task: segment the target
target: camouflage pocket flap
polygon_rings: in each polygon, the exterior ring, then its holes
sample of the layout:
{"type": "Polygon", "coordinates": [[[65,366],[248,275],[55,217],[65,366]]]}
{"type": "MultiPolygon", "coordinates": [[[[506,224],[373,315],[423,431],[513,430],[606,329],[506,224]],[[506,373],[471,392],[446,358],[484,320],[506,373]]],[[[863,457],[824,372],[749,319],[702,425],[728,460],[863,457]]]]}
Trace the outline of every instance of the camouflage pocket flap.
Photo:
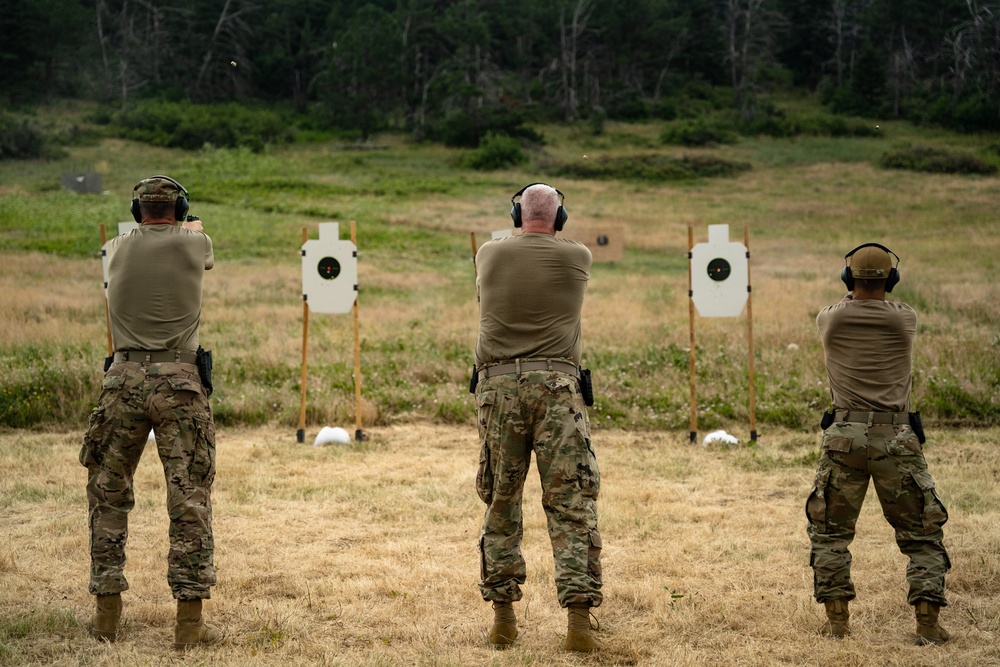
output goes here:
{"type": "Polygon", "coordinates": [[[590,536],[591,546],[600,549],[602,548],[602,539],[600,534],[596,530],[592,530],[590,536]]]}
{"type": "Polygon", "coordinates": [[[547,380],[545,384],[552,391],[558,391],[576,386],[577,380],[569,376],[561,375],[560,376],[547,380]]]}
{"type": "Polygon", "coordinates": [[[477,406],[481,408],[487,406],[494,405],[496,402],[496,391],[481,392],[477,397],[477,406]]]}
{"type": "Polygon", "coordinates": [[[912,477],[920,489],[925,492],[932,491],[935,487],[933,479],[929,471],[923,469],[923,471],[912,472],[912,477]]]}
{"type": "Polygon", "coordinates": [[[124,381],[124,377],[119,375],[117,376],[105,377],[102,382],[102,389],[115,389],[119,388],[123,385],[124,381]]]}
{"type": "Polygon", "coordinates": [[[837,435],[826,435],[823,440],[823,449],[829,451],[842,452],[846,453],[851,451],[853,441],[852,437],[837,435]]]}
{"type": "Polygon", "coordinates": [[[176,391],[185,391],[200,392],[202,388],[200,384],[190,379],[181,377],[171,377],[167,379],[171,388],[176,391]]]}

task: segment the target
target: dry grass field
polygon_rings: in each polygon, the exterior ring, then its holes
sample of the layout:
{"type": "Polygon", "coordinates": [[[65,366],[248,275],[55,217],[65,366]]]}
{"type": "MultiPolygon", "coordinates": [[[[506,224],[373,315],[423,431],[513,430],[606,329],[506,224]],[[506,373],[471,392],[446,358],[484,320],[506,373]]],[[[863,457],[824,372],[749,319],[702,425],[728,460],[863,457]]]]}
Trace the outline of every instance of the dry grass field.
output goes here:
{"type": "MultiPolygon", "coordinates": [[[[386,150],[362,154],[329,145],[292,146],[263,154],[158,149],[113,139],[74,148],[62,162],[0,163],[0,409],[30,428],[0,428],[0,665],[398,666],[661,665],[974,667],[1000,664],[1000,286],[998,179],[881,170],[872,163],[889,146],[919,139],[973,149],[987,138],[946,136],[885,122],[879,139],[752,139],[724,149],[683,149],[752,162],[753,170],[735,178],[668,183],[556,179],[532,166],[475,175],[456,166],[454,151],[388,136],[386,150]],[[492,610],[478,597],[478,536],[483,509],[473,489],[479,448],[467,382],[478,318],[468,237],[508,226],[509,194],[544,177],[566,193],[571,224],[622,223],[627,231],[625,262],[594,266],[584,308],[584,362],[595,369],[594,443],[603,474],[599,518],[604,541],[605,603],[596,613],[606,651],[589,657],[559,651],[566,616],[557,606],[537,478],[528,477],[525,548],[529,573],[516,648],[497,653],[485,641],[492,610]],[[85,632],[90,613],[85,472],[76,460],[106,341],[97,225],[126,218],[130,187],[155,171],[182,177],[216,247],[217,265],[206,277],[202,340],[217,353],[215,408],[220,418],[215,519],[219,581],[206,612],[228,632],[224,645],[178,657],[171,650],[173,606],[165,580],[167,543],[164,480],[153,448],[146,452],[137,477],[121,641],[111,646],[94,643],[85,632]],[[818,420],[829,399],[814,316],[844,293],[838,278],[846,250],[874,239],[900,255],[903,280],[892,297],[915,305],[920,319],[915,351],[914,398],[928,425],[927,458],[951,517],[944,533],[953,564],[943,622],[955,639],[942,647],[916,647],[901,555],[871,493],[853,547],[858,600],[852,605],[853,636],[844,642],[821,639],[822,607],[814,603],[804,509],[818,454],[818,420]],[[728,448],[687,443],[688,387],[687,228],[704,242],[707,224],[729,223],[733,241],[750,228],[759,443],[728,448]],[[330,219],[358,221],[364,442],[321,448],[295,443],[302,330],[300,230],[330,219]],[[55,190],[59,171],[80,165],[105,173],[109,196],[84,198],[55,190]]],[[[696,319],[700,434],[718,427],[747,439],[746,319],[696,319]]],[[[346,318],[310,318],[307,444],[323,424],[353,428],[352,329],[346,318]]],[[[611,158],[657,147],[658,126],[608,124],[602,136],[553,126],[538,161],[611,158]]]]}
{"type": "Polygon", "coordinates": [[[780,431],[753,448],[691,445],[679,434],[598,430],[594,434],[604,482],[598,511],[604,540],[605,604],[596,611],[606,651],[592,657],[567,654],[558,649],[566,619],[557,605],[537,478],[529,476],[524,547],[529,573],[524,600],[516,606],[522,630],[515,648],[501,653],[488,647],[484,636],[492,613],[478,595],[477,537],[483,508],[473,489],[479,443],[473,429],[417,423],[372,429],[366,442],[324,447],[296,444],[293,429],[221,430],[218,439],[219,470],[214,497],[219,582],[206,612],[228,632],[224,645],[177,657],[170,649],[173,608],[165,580],[166,528],[164,479],[153,449],[147,450],[137,476],[137,505],[131,516],[124,623],[117,645],[97,644],[85,634],[93,599],[86,592],[88,561],[83,468],[76,462],[79,432],[0,434],[0,665],[345,665],[498,665],[785,665],[974,666],[1000,663],[1000,430],[930,432],[926,454],[950,513],[945,539],[954,565],[948,580],[951,604],[941,616],[955,638],[942,647],[915,647],[913,614],[905,601],[904,562],[872,496],[866,504],[853,548],[858,599],[852,607],[853,637],[838,642],[817,636],[823,608],[813,602],[803,506],[811,483],[815,436],[780,431]]]}

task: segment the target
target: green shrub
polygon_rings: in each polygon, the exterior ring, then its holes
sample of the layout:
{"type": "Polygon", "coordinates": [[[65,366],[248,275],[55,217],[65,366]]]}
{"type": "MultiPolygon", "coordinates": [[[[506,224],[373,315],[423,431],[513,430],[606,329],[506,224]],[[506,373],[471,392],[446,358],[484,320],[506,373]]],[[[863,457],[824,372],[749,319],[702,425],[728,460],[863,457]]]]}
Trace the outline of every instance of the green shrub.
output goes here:
{"type": "Polygon", "coordinates": [[[42,157],[45,149],[45,141],[42,133],[30,119],[22,118],[0,111],[0,160],[9,159],[26,159],[42,157]]]}
{"type": "Polygon", "coordinates": [[[149,100],[141,103],[133,109],[116,114],[114,124],[124,138],[162,146],[197,150],[207,144],[220,147],[247,147],[259,153],[266,144],[290,143],[293,134],[290,124],[277,112],[265,109],[252,109],[240,104],[198,105],[183,102],[169,102],[149,100]]]}
{"type": "Polygon", "coordinates": [[[735,125],[742,136],[768,136],[780,138],[802,136],[857,137],[867,137],[880,136],[880,132],[873,123],[861,119],[823,113],[788,113],[772,106],[765,106],[752,120],[740,119],[735,125]]]}
{"type": "Polygon", "coordinates": [[[736,175],[751,168],[750,164],[712,157],[686,156],[679,158],[655,154],[650,154],[591,160],[587,160],[554,166],[557,173],[578,178],[639,180],[655,182],[689,180],[700,178],[736,175]]]}
{"type": "Polygon", "coordinates": [[[524,153],[518,140],[512,137],[490,132],[482,138],[477,149],[469,155],[466,162],[469,167],[478,170],[496,170],[526,162],[528,158],[524,153]]]}
{"type": "Polygon", "coordinates": [[[428,127],[426,137],[452,147],[476,148],[487,133],[503,135],[541,144],[545,138],[537,132],[523,125],[524,118],[520,113],[501,109],[487,109],[478,114],[473,114],[465,111],[454,113],[428,127]]]}
{"type": "Polygon", "coordinates": [[[960,174],[974,174],[989,175],[997,172],[997,167],[970,154],[921,146],[909,146],[886,152],[879,160],[879,166],[889,169],[902,169],[922,172],[960,174]]]}
{"type": "Polygon", "coordinates": [[[721,120],[700,118],[693,120],[685,120],[669,123],[662,132],[660,138],[663,144],[693,147],[736,143],[738,137],[731,124],[721,120]]]}
{"type": "Polygon", "coordinates": [[[612,93],[606,104],[606,116],[612,119],[626,121],[635,121],[649,118],[651,110],[646,100],[635,91],[623,90],[612,93]]]}

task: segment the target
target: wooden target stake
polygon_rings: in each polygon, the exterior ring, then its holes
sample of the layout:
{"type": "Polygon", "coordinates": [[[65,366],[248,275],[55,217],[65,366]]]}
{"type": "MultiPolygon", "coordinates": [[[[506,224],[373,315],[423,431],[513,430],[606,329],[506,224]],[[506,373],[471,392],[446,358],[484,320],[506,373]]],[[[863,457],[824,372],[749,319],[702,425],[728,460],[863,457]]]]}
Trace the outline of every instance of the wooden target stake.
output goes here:
{"type": "MultiPolygon", "coordinates": [[[[107,298],[105,298],[106,329],[108,354],[109,356],[114,354],[112,334],[110,324],[110,310],[107,298]]],[[[106,252],[105,246],[106,242],[106,228],[104,223],[100,223],[100,235],[102,255],[106,252]]],[[[107,296],[105,292],[105,297],[107,296]]]]}
{"type": "Polygon", "coordinates": [[[693,225],[689,225],[688,230],[689,253],[688,251],[689,267],[688,275],[689,281],[689,345],[690,349],[689,358],[690,380],[690,432],[689,436],[690,442],[695,443],[697,436],[696,380],[695,365],[696,361],[694,324],[695,318],[695,306],[693,298],[692,265],[692,251],[694,246],[693,237],[693,225]]]}
{"type": "Polygon", "coordinates": [[[750,441],[757,441],[758,437],[755,424],[755,387],[752,312],[752,292],[750,278],[750,259],[748,226],[744,225],[744,244],[747,249],[746,255],[747,259],[747,311],[748,345],[749,350],[748,359],[749,392],[750,441]]]}
{"type": "MultiPolygon", "coordinates": [[[[301,387],[300,398],[299,427],[297,431],[297,443],[304,443],[306,415],[307,373],[307,357],[308,323],[309,309],[308,302],[303,298],[303,328],[302,351],[301,387]]],[[[302,231],[302,240],[303,246],[308,240],[307,229],[303,226],[302,231]]]]}
{"type": "MultiPolygon", "coordinates": [[[[355,440],[359,441],[363,440],[365,436],[362,428],[361,381],[362,383],[360,353],[359,322],[359,314],[358,297],[356,292],[353,308],[354,350],[354,360],[355,396],[356,402],[355,419],[356,423],[355,440]]],[[[350,229],[351,241],[357,249],[356,221],[350,220],[350,229]]]]}

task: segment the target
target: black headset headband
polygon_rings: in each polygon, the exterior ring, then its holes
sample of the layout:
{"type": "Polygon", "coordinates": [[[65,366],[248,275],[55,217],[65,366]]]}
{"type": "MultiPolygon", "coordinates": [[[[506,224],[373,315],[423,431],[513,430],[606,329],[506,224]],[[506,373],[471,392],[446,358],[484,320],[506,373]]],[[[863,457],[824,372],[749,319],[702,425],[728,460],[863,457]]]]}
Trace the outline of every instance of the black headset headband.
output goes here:
{"type": "Polygon", "coordinates": [[[844,257],[849,265],[849,259],[859,250],[866,247],[876,247],[895,257],[897,267],[901,259],[894,252],[885,246],[878,243],[871,242],[862,244],[849,251],[844,257]]]}
{"type": "Polygon", "coordinates": [[[538,182],[534,183],[531,183],[523,187],[512,196],[511,201],[512,205],[519,203],[520,198],[527,189],[535,185],[545,185],[555,190],[560,200],[560,206],[564,205],[565,197],[562,192],[546,183],[538,182]]]}
{"type": "Polygon", "coordinates": [[[146,178],[139,182],[133,189],[133,194],[137,190],[142,183],[148,180],[155,179],[163,179],[169,181],[179,188],[184,197],[189,197],[189,193],[184,186],[174,179],[168,176],[162,175],[155,175],[146,178]]]}

